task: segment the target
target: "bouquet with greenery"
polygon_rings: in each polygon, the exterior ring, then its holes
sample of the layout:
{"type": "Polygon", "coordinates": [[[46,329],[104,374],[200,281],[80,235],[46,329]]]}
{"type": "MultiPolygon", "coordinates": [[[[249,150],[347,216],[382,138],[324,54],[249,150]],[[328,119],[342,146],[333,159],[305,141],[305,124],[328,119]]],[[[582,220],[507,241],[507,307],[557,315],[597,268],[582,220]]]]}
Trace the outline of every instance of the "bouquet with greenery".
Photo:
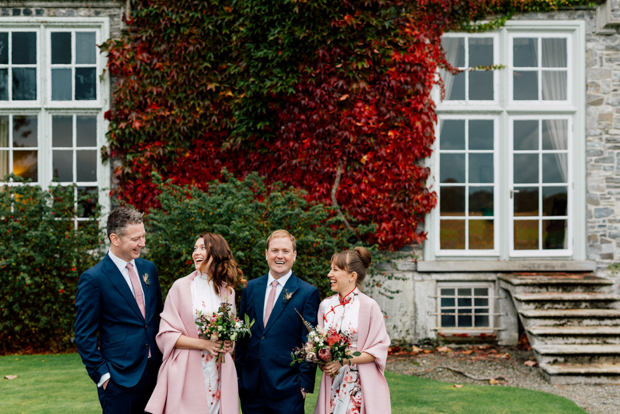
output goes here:
{"type": "MultiPolygon", "coordinates": [[[[209,340],[216,341],[220,340],[224,341],[228,340],[235,341],[246,336],[251,336],[251,328],[255,321],[250,321],[246,313],[245,320],[241,320],[232,309],[231,303],[223,302],[215,313],[209,314],[202,313],[202,311],[198,311],[198,318],[195,323],[199,326],[199,333],[209,340]]],[[[217,362],[224,362],[224,354],[220,352],[217,362]]],[[[220,350],[224,345],[223,341],[220,350]]]]}

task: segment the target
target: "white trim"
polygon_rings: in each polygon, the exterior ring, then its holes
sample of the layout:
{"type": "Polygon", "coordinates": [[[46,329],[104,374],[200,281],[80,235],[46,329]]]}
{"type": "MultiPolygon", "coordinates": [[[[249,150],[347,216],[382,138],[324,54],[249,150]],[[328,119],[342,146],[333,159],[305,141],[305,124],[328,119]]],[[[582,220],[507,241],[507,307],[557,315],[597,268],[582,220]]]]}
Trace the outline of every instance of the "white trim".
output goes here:
{"type": "MultiPolygon", "coordinates": [[[[474,281],[460,282],[440,282],[438,281],[436,285],[436,314],[436,329],[438,332],[465,333],[472,335],[483,333],[493,333],[495,327],[501,325],[496,322],[496,317],[495,313],[497,296],[495,290],[495,282],[474,281]],[[463,288],[472,289],[472,297],[475,296],[473,289],[480,288],[488,288],[488,296],[484,296],[489,300],[487,306],[477,306],[483,308],[488,307],[489,326],[483,327],[475,327],[475,315],[471,315],[472,323],[472,327],[441,327],[442,308],[441,301],[442,297],[441,293],[441,289],[455,289],[455,314],[458,307],[458,290],[463,288]]],[[[475,299],[472,298],[471,308],[473,314],[475,307],[475,299]]],[[[455,325],[459,324],[455,316],[455,325]]]]}

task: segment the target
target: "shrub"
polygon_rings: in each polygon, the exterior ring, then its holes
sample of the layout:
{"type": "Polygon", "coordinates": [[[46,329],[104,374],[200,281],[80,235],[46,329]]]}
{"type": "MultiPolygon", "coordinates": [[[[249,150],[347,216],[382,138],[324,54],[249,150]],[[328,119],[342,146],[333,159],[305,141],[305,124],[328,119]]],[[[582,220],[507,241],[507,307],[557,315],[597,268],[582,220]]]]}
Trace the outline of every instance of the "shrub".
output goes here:
{"type": "MultiPolygon", "coordinates": [[[[92,211],[91,221],[81,221],[76,231],[74,217],[83,215],[84,203],[92,205],[91,200],[81,198],[77,200],[78,211],[75,210],[74,187],[56,186],[44,191],[40,186],[26,185],[4,186],[0,192],[0,294],[2,300],[0,306],[0,354],[28,347],[51,349],[65,349],[72,346],[75,294],[79,275],[98,261],[101,256],[99,247],[104,239],[98,226],[99,206],[92,211]]],[[[19,177],[11,176],[12,182],[21,182],[19,177]]]]}
{"type": "MultiPolygon", "coordinates": [[[[297,238],[297,259],[293,269],[296,275],[319,288],[323,295],[328,292],[329,286],[326,276],[329,271],[332,253],[349,248],[357,242],[355,234],[341,225],[340,218],[333,218],[332,207],[306,202],[304,192],[293,188],[283,189],[280,184],[268,190],[260,176],[254,172],[241,181],[225,171],[223,182],[210,183],[208,191],[204,192],[194,187],[180,187],[158,179],[160,208],[151,210],[146,217],[148,251],[144,256],[157,264],[160,281],[165,294],[175,280],[192,272],[194,268],[191,256],[196,239],[201,233],[208,232],[219,233],[227,240],[246,278],[251,279],[264,275],[269,270],[265,259],[266,239],[273,230],[286,229],[297,238]]],[[[356,230],[363,233],[370,231],[372,227],[360,226],[356,230]]]]}

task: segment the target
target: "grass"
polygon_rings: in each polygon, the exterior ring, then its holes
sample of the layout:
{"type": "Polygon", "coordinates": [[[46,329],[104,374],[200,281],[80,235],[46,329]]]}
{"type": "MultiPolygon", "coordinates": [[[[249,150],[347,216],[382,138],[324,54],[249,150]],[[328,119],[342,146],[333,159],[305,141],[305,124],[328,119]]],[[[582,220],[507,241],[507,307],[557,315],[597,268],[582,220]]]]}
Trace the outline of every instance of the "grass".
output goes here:
{"type": "MultiPolygon", "coordinates": [[[[42,355],[8,356],[0,357],[0,375],[19,375],[15,380],[0,379],[0,412],[4,414],[29,413],[39,414],[48,413],[79,414],[101,413],[96,390],[77,354],[67,355],[42,355]]],[[[453,384],[433,381],[416,377],[387,373],[386,377],[389,382],[393,414],[462,413],[509,413],[513,414],[526,413],[567,414],[586,413],[570,400],[554,395],[517,388],[466,385],[462,388],[454,388],[453,384]]],[[[316,402],[318,390],[317,384],[317,392],[309,395],[306,404],[306,413],[312,413],[316,402]]]]}

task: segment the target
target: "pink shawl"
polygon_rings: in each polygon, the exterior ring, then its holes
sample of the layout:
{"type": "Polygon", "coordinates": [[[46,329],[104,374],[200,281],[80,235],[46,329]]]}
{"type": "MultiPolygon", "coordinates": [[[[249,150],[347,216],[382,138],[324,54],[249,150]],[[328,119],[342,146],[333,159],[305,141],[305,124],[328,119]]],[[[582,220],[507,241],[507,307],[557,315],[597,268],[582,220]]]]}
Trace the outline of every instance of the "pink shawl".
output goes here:
{"type": "MultiPolygon", "coordinates": [[[[207,396],[202,371],[201,354],[199,350],[178,349],[174,347],[181,334],[193,338],[198,338],[196,326],[194,319],[190,284],[198,273],[194,272],[189,275],[176,281],[171,288],[167,296],[161,318],[159,333],[156,338],[158,346],[163,354],[163,362],[160,368],[156,387],[149,401],[145,411],[153,414],[181,414],[204,413],[207,408],[207,396]]],[[[221,399],[220,414],[239,414],[237,375],[233,359],[228,352],[225,356],[225,362],[221,364],[220,379],[221,399]]],[[[222,301],[228,301],[235,309],[235,293],[230,294],[224,285],[221,290],[222,301]]]]}
{"type": "MultiPolygon", "coordinates": [[[[362,401],[361,414],[391,414],[391,405],[388,385],[383,373],[385,368],[390,340],[385,327],[383,315],[376,301],[359,292],[360,306],[358,328],[358,351],[367,353],[375,357],[374,363],[358,364],[362,394],[362,401]]],[[[317,403],[314,414],[325,414],[329,413],[332,378],[323,373],[317,403]]],[[[318,316],[319,325],[324,326],[322,306],[320,306],[318,316]]]]}

